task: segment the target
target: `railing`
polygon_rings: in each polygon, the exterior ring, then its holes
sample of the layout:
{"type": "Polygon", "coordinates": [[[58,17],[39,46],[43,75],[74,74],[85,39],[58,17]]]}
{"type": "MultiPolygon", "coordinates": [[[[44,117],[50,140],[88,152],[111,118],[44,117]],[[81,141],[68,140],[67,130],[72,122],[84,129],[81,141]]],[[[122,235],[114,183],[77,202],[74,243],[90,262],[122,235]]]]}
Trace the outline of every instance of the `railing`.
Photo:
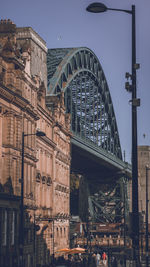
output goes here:
{"type": "MultiPolygon", "coordinates": [[[[120,247],[124,247],[124,237],[99,237],[97,238],[93,238],[95,239],[88,240],[88,242],[92,248],[94,246],[107,247],[111,248],[120,247]]],[[[86,246],[87,244],[87,238],[83,237],[78,237],[76,240],[76,245],[82,246],[86,246]]],[[[126,246],[127,248],[131,248],[131,239],[127,237],[126,240],[126,246]]]]}

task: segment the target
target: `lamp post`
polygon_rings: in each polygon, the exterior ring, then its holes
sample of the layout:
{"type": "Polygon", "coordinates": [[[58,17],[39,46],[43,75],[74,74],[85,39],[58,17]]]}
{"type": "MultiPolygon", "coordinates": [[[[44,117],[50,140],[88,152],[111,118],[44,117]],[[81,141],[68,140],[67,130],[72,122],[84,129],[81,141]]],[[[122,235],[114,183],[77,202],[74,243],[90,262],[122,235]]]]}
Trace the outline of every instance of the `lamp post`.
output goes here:
{"type": "Polygon", "coordinates": [[[52,239],[52,247],[53,249],[52,260],[54,264],[54,257],[55,259],[54,254],[55,256],[54,251],[54,236],[55,232],[54,225],[55,218],[52,219],[48,221],[52,221],[52,232],[53,230],[52,239]]]}
{"type": "Polygon", "coordinates": [[[132,93],[132,98],[131,102],[132,106],[132,240],[133,256],[133,260],[138,263],[137,264],[136,266],[138,266],[139,253],[139,218],[138,197],[138,173],[137,152],[137,106],[140,106],[140,99],[136,99],[136,71],[139,67],[139,64],[136,64],[136,46],[135,15],[135,5],[132,5],[132,9],[130,10],[119,9],[111,8],[106,7],[104,4],[100,3],[93,3],[88,6],[86,10],[89,12],[96,13],[106,12],[108,10],[123,12],[130,14],[132,17],[132,74],[126,73],[126,78],[128,79],[130,78],[132,83],[130,86],[129,82],[126,82],[126,90],[132,93]]]}
{"type": "Polygon", "coordinates": [[[124,267],[126,267],[126,257],[125,253],[126,243],[126,190],[125,192],[126,186],[126,178],[123,179],[124,188],[123,192],[124,198],[124,232],[123,230],[124,238],[124,267]]]}
{"type": "Polygon", "coordinates": [[[149,203],[148,194],[148,172],[150,169],[147,165],[146,168],[146,267],[150,266],[149,265],[149,257],[148,253],[149,245],[149,240],[148,233],[149,235],[148,228],[148,201],[149,203]]]}
{"type": "Polygon", "coordinates": [[[20,253],[21,267],[23,267],[24,263],[23,256],[24,240],[24,139],[26,136],[30,136],[35,135],[41,137],[39,136],[43,136],[47,135],[45,133],[41,131],[37,131],[36,133],[32,134],[24,134],[26,133],[22,132],[22,157],[21,174],[21,195],[20,212],[20,236],[19,234],[20,238],[20,253]]]}

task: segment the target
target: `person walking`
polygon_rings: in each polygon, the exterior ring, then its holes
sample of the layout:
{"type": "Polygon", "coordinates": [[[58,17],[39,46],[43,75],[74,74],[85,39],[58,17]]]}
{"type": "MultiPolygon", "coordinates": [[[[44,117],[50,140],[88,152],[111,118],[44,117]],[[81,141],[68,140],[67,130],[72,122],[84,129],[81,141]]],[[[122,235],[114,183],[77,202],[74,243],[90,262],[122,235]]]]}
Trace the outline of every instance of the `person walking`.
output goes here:
{"type": "Polygon", "coordinates": [[[117,267],[117,261],[115,257],[113,257],[112,263],[112,267],[117,267]]]}
{"type": "Polygon", "coordinates": [[[103,252],[102,257],[103,263],[106,267],[107,260],[107,256],[105,252],[103,252]]]}
{"type": "Polygon", "coordinates": [[[98,252],[96,255],[96,261],[98,267],[100,263],[100,254],[98,252]]]}

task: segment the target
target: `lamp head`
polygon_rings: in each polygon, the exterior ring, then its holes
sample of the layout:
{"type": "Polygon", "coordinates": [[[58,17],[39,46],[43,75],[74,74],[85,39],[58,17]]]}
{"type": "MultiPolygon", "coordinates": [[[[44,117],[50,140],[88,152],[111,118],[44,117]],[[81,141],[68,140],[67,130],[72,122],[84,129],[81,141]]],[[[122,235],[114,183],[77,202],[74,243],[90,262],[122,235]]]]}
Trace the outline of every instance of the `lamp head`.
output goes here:
{"type": "Polygon", "coordinates": [[[89,12],[95,13],[99,13],[107,11],[108,8],[102,3],[96,2],[95,2],[91,4],[85,9],[89,12]]]}
{"type": "Polygon", "coordinates": [[[36,134],[36,136],[46,136],[46,134],[45,133],[41,131],[37,131],[36,134]]]}

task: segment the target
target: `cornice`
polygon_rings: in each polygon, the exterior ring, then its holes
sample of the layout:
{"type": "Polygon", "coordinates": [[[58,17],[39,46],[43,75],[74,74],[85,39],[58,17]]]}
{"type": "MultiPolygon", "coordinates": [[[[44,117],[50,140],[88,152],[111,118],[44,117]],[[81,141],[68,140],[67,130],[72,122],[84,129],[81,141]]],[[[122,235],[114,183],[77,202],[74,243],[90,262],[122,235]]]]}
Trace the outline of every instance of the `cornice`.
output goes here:
{"type": "Polygon", "coordinates": [[[51,115],[50,116],[50,111],[46,106],[46,109],[42,108],[38,103],[37,108],[39,113],[40,112],[43,116],[47,118],[48,120],[49,121],[53,123],[53,119],[51,115]]]}
{"type": "Polygon", "coordinates": [[[39,117],[37,113],[37,111],[33,110],[33,109],[29,101],[10,89],[6,87],[2,84],[0,82],[0,97],[2,98],[8,102],[15,105],[16,106],[30,114],[36,121],[37,119],[38,121],[39,117]]]}
{"type": "Polygon", "coordinates": [[[56,146],[57,146],[55,142],[54,142],[49,138],[46,136],[41,136],[43,137],[37,137],[39,138],[36,140],[40,139],[50,146],[54,148],[56,148],[56,146]]]}
{"type": "Polygon", "coordinates": [[[57,149],[56,158],[57,159],[63,162],[64,163],[69,165],[71,159],[70,156],[65,155],[62,151],[58,150],[57,149]]]}
{"type": "Polygon", "coordinates": [[[47,52],[46,42],[30,27],[17,27],[16,31],[17,33],[17,40],[20,39],[30,39],[36,43],[39,47],[43,49],[46,54],[47,52]]]}
{"type": "Polygon", "coordinates": [[[55,123],[54,121],[53,128],[56,127],[57,127],[67,136],[72,137],[72,132],[66,128],[64,128],[64,124],[63,126],[60,122],[56,121],[55,123]]]}

